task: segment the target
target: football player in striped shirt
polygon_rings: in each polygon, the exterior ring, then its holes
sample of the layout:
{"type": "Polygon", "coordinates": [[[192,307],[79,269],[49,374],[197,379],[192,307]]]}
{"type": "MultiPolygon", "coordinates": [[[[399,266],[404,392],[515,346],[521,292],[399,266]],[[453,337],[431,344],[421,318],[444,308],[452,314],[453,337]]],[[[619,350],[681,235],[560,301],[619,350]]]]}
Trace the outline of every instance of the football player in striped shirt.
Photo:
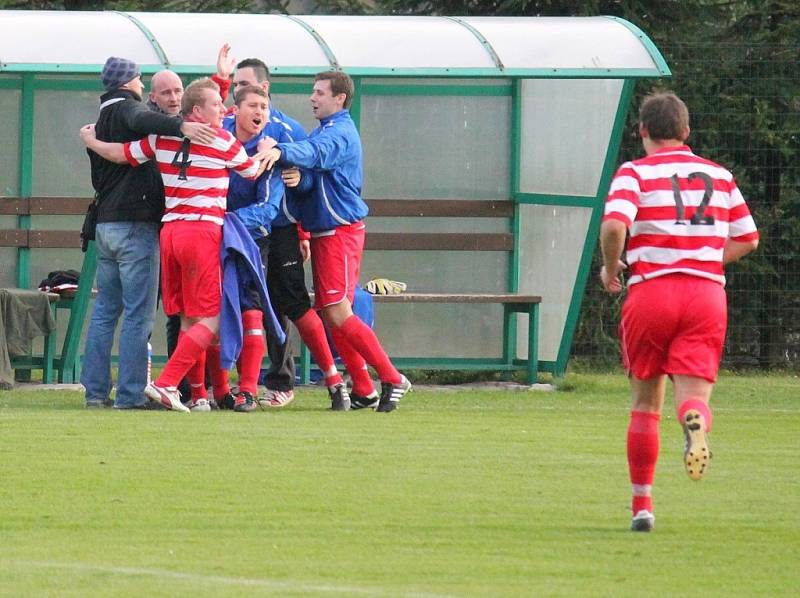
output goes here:
{"type": "Polygon", "coordinates": [[[730,171],[694,153],[685,143],[690,133],[688,108],[675,94],[667,92],[647,96],[640,107],[639,130],[646,156],[620,166],[610,186],[600,236],[603,261],[600,276],[605,290],[616,294],[623,291],[622,271],[628,268],[627,291],[620,326],[623,364],[629,376],[632,393],[632,408],[627,437],[627,451],[632,491],[632,531],[649,531],[655,526],[651,493],[659,447],[659,422],[663,406],[667,376],[672,380],[675,408],[685,436],[684,465],[691,480],[702,479],[711,458],[707,437],[712,421],[709,399],[717,376],[727,324],[724,266],[736,261],[758,247],[758,234],[752,217],[730,171]],[[622,258],[627,232],[628,237],[625,263],[622,258]]]}
{"type": "Polygon", "coordinates": [[[164,183],[166,204],[160,236],[162,301],[166,315],[181,315],[181,329],[177,346],[158,379],[144,389],[150,399],[176,411],[190,411],[181,402],[176,386],[187,373],[191,382],[198,376],[203,376],[206,348],[217,339],[221,298],[220,248],[230,170],[252,180],[261,173],[260,154],[249,157],[239,141],[220,126],[225,112],[217,84],[206,77],[195,81],[186,87],[182,100],[182,112],[186,121],[204,122],[216,129],[216,138],[209,144],[194,143],[185,138],[151,135],[138,141],[123,144],[102,142],[96,139],[91,124],[81,130],[81,136],[87,146],[110,161],[138,166],[152,159],[156,162],[164,183]]]}

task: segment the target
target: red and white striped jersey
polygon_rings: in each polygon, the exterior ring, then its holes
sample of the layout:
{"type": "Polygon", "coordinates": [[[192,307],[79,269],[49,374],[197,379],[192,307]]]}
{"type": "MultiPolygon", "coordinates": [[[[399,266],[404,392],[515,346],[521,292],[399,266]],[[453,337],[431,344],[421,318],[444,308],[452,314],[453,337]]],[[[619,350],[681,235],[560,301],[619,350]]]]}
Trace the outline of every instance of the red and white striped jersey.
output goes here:
{"type": "Polygon", "coordinates": [[[728,238],[742,243],[759,238],[755,223],[731,173],[713,162],[694,154],[688,146],[663,148],[648,156],[622,165],[612,181],[605,207],[604,220],[615,219],[622,221],[629,229],[626,259],[630,273],[628,284],[634,284],[657,276],[679,272],[714,280],[724,285],[723,250],[728,238]]]}
{"type": "Polygon", "coordinates": [[[226,198],[229,182],[228,170],[234,170],[244,178],[254,179],[259,166],[249,157],[239,141],[227,131],[218,128],[216,137],[211,145],[199,144],[178,137],[151,135],[140,140],[124,144],[124,154],[133,167],[151,160],[156,161],[164,183],[165,199],[165,212],[161,222],[179,220],[202,220],[214,222],[222,226],[226,207],[226,198]]]}

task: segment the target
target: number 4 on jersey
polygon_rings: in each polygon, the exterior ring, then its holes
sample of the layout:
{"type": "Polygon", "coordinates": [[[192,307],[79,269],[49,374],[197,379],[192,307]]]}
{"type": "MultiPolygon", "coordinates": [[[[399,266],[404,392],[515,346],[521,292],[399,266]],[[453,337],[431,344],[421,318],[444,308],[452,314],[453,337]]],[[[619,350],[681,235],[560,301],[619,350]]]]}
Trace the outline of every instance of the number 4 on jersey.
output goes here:
{"type": "MultiPolygon", "coordinates": [[[[701,172],[693,172],[687,176],[689,182],[697,178],[702,179],[704,186],[704,194],[700,204],[688,222],[693,225],[713,225],[715,222],[714,217],[710,215],[706,216],[705,211],[710,201],[713,191],[713,181],[708,174],[701,172]]],[[[676,206],[676,220],[675,224],[685,225],[685,210],[680,191],[678,174],[674,174],[670,179],[676,206]]]]}
{"type": "Polygon", "coordinates": [[[189,160],[190,139],[184,138],[180,149],[173,158],[171,165],[179,167],[179,173],[178,180],[187,180],[186,171],[193,161],[189,160]]]}

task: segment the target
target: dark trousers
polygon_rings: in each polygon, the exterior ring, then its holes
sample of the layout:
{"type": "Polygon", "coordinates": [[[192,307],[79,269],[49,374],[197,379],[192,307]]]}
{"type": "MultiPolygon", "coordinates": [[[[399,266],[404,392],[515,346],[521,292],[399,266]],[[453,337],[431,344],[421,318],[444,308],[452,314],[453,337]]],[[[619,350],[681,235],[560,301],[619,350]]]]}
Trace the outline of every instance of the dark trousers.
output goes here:
{"type": "Polygon", "coordinates": [[[270,237],[258,240],[262,260],[266,267],[266,280],[272,306],[287,336],[287,341],[281,344],[267,331],[267,351],[270,362],[265,384],[268,389],[286,391],[294,388],[295,376],[294,354],[288,339],[288,330],[289,322],[299,319],[312,307],[305,283],[305,276],[302,255],[299,248],[299,240],[296,225],[281,227],[273,227],[270,237]]]}

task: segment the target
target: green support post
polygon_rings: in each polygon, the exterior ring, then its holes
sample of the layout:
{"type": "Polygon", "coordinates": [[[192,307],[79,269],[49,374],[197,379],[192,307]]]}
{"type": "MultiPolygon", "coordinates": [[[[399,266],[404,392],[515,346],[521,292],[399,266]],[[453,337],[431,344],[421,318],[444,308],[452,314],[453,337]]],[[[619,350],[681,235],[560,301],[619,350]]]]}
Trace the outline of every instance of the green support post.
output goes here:
{"type": "Polygon", "coordinates": [[[538,380],[538,342],[539,320],[539,303],[530,304],[529,314],[528,335],[528,349],[527,372],[527,378],[528,384],[535,384],[538,380]]]}
{"type": "Polygon", "coordinates": [[[310,352],[307,346],[300,340],[301,351],[300,349],[300,361],[299,365],[300,371],[300,383],[305,385],[310,384],[310,373],[311,367],[310,352]]]}
{"type": "Polygon", "coordinates": [[[516,319],[513,311],[507,304],[504,305],[502,337],[503,341],[503,349],[502,360],[504,364],[511,365],[515,357],[516,341],[516,319]]]}
{"type": "MultiPolygon", "coordinates": [[[[34,102],[34,75],[26,72],[22,77],[22,89],[20,105],[20,123],[19,188],[21,197],[26,198],[32,196],[33,162],[34,102]]],[[[27,290],[30,286],[30,248],[20,246],[17,250],[17,287],[27,290]]],[[[31,215],[18,215],[18,228],[28,231],[32,226],[31,215]]]]}
{"type": "Polygon", "coordinates": [[[80,364],[79,347],[83,324],[89,307],[96,270],[96,250],[94,241],[90,241],[84,258],[77,293],[72,300],[70,317],[63,345],[61,356],[58,361],[59,371],[59,383],[74,383],[79,379],[80,371],[80,364]]]}
{"type": "Polygon", "coordinates": [[[51,313],[56,324],[56,328],[44,338],[42,374],[42,382],[45,384],[51,384],[54,380],[54,362],[56,349],[57,331],[57,311],[55,303],[51,303],[50,306],[51,313]]]}

